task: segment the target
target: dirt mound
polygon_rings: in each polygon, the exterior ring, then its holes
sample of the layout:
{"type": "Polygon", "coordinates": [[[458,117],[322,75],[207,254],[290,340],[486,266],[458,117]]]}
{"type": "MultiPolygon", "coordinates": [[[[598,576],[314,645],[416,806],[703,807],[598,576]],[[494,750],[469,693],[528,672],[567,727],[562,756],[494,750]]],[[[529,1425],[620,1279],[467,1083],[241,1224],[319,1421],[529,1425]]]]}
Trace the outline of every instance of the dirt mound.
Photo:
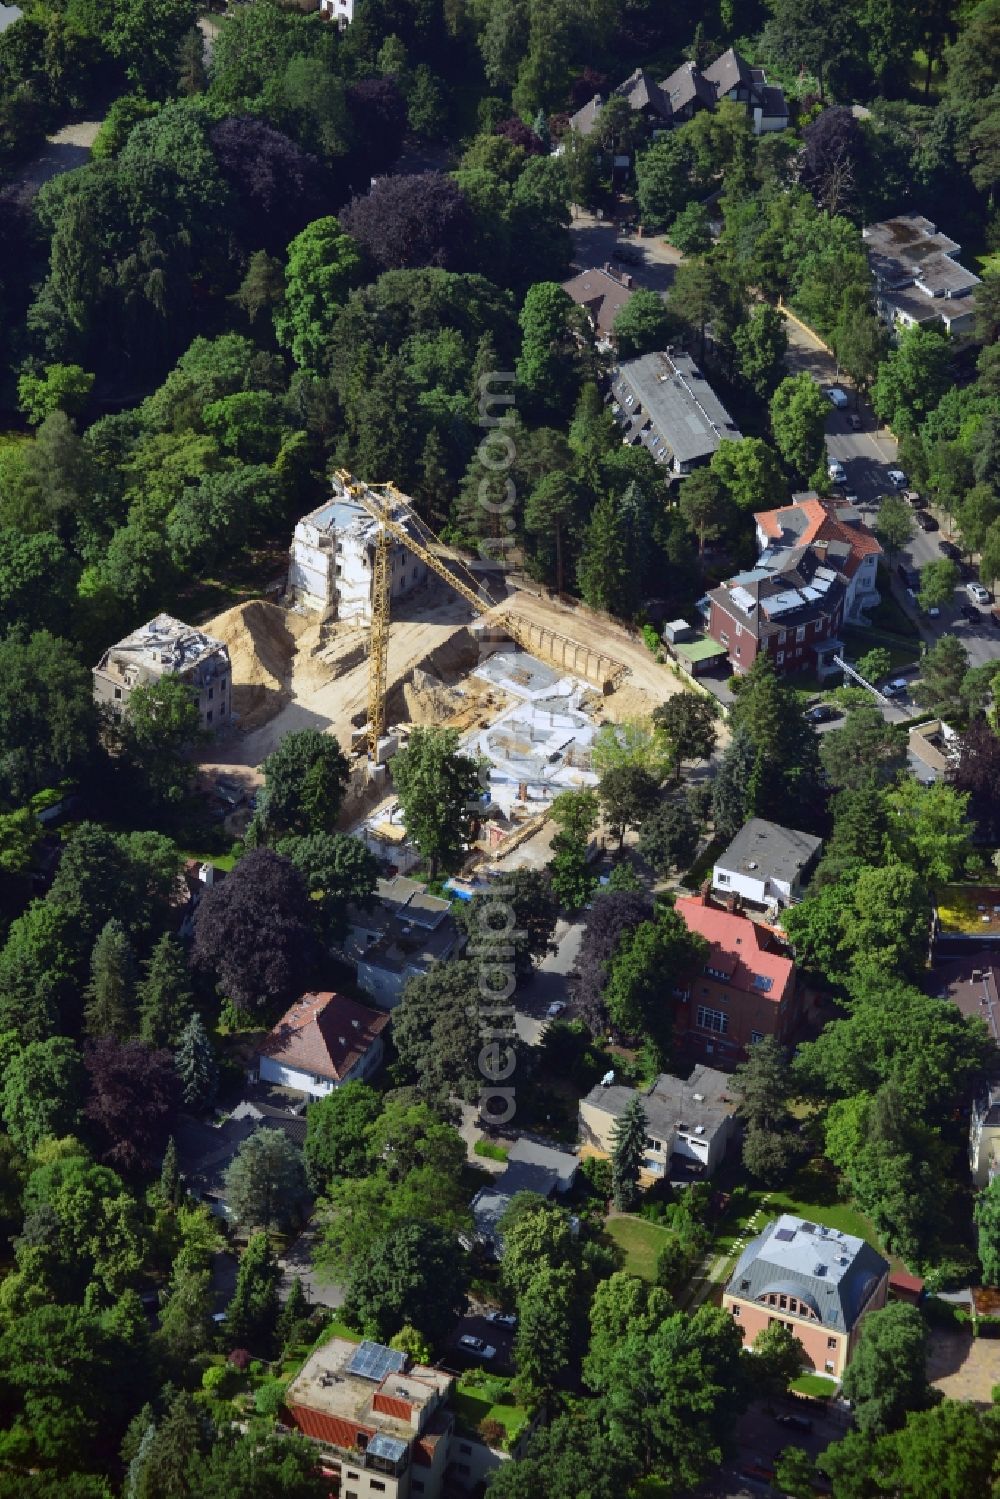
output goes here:
{"type": "Polygon", "coordinates": [[[467,698],[456,688],[445,684],[433,674],[418,667],[413,670],[411,681],[404,684],[402,690],[407,719],[413,724],[423,726],[442,723],[466,706],[467,698]]]}
{"type": "Polygon", "coordinates": [[[290,699],[289,683],[299,640],[309,624],[301,615],[292,615],[270,601],[254,599],[233,607],[206,623],[206,632],[223,642],[229,650],[233,676],[232,706],[243,729],[254,728],[266,722],[290,699]]]}

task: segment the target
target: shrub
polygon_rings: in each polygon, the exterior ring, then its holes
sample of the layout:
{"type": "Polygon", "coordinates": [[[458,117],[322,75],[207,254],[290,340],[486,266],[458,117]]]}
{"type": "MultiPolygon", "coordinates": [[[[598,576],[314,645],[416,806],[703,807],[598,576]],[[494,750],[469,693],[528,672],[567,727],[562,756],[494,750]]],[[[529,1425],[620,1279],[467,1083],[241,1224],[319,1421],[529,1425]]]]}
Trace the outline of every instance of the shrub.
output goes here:
{"type": "Polygon", "coordinates": [[[203,1372],[202,1379],[202,1388],[208,1393],[215,1395],[221,1395],[223,1386],[227,1383],[231,1370],[224,1365],[212,1365],[203,1372]]]}
{"type": "Polygon", "coordinates": [[[581,1164],[580,1173],[587,1183],[593,1194],[602,1199],[606,1199],[610,1196],[612,1171],[610,1159],[595,1157],[587,1157],[581,1164]]]}
{"type": "Polygon", "coordinates": [[[662,642],[658,633],[654,626],[647,623],[642,626],[642,635],[644,642],[653,655],[659,659],[662,649],[662,642]]]}
{"type": "Polygon", "coordinates": [[[482,1157],[504,1162],[508,1159],[508,1147],[483,1139],[475,1141],[474,1153],[482,1157]]]}
{"type": "Polygon", "coordinates": [[[502,1423],[493,1417],[485,1417],[479,1424],[478,1429],[479,1433],[487,1445],[494,1448],[503,1446],[506,1438],[506,1431],[502,1423]]]}
{"type": "Polygon", "coordinates": [[[255,1393],[254,1402],[255,1411],[259,1414],[273,1420],[277,1418],[282,1408],[286,1386],[284,1381],[270,1376],[262,1382],[255,1393]]]}

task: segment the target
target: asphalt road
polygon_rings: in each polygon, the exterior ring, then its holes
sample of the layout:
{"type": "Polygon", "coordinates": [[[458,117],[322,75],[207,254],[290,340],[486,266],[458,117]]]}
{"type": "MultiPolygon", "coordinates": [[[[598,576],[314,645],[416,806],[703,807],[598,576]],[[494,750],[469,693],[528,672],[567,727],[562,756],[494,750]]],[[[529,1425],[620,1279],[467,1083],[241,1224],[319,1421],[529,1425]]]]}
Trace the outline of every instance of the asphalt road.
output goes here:
{"type": "Polygon", "coordinates": [[[546,1010],[551,1003],[559,1001],[567,1005],[563,1015],[571,1014],[566,979],[578,953],[583,931],[583,922],[566,923],[560,920],[555,932],[556,950],[546,956],[529,980],[521,985],[515,997],[516,1009],[515,1022],[518,1035],[528,1045],[537,1044],[547,1024],[546,1010]]]}
{"type": "Polygon", "coordinates": [[[654,290],[664,295],[672,284],[675,268],[682,258],[679,251],[670,246],[660,237],[639,239],[635,237],[619,236],[613,221],[599,220],[591,213],[576,208],[570,230],[574,266],[581,270],[603,267],[610,260],[617,270],[630,273],[636,286],[654,290]],[[616,246],[627,243],[639,257],[634,263],[615,262],[613,258],[616,246]]]}
{"type": "MultiPolygon", "coordinates": [[[[839,376],[835,360],[790,320],[785,322],[790,340],[785,362],[792,373],[807,372],[824,387],[840,385],[852,402],[847,410],[831,409],[827,427],[828,456],[841,460],[848,478],[842,492],[856,496],[865,524],[876,525],[880,497],[894,492],[885,474],[898,463],[898,446],[892,434],[880,427],[869,405],[858,401],[851,387],[839,376]],[[848,421],[852,412],[862,417],[862,431],[853,432],[848,421]]],[[[928,646],[943,634],[954,633],[967,649],[972,666],[1000,660],[1000,630],[991,623],[985,610],[980,624],[970,624],[957,611],[969,602],[963,582],[955,591],[953,604],[944,609],[936,621],[922,614],[894,571],[892,581],[893,595],[913,618],[928,646]]],[[[918,570],[941,557],[940,540],[948,538],[948,520],[939,514],[940,531],[927,533],[916,527],[913,539],[894,559],[918,570]]]]}

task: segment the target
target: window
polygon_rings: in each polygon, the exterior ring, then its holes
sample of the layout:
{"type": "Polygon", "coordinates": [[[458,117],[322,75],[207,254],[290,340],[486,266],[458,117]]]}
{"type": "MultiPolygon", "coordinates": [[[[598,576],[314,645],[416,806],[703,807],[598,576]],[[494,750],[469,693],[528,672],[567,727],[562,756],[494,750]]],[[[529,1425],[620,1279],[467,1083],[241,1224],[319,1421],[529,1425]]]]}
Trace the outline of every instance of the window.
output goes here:
{"type": "Polygon", "coordinates": [[[783,646],[785,642],[786,634],[785,630],[779,630],[778,637],[778,642],[779,646],[783,646]]]}
{"type": "Polygon", "coordinates": [[[788,1296],[782,1293],[779,1297],[779,1304],[781,1309],[788,1310],[788,1296]]]}
{"type": "Polygon", "coordinates": [[[663,1150],[662,1142],[659,1141],[653,1138],[647,1138],[647,1149],[652,1150],[663,1150]]]}
{"type": "Polygon", "coordinates": [[[778,665],[782,665],[784,661],[785,654],[783,650],[779,650],[776,655],[776,660],[778,665]]]}
{"type": "Polygon", "coordinates": [[[731,1311],[734,1318],[739,1318],[741,1314],[741,1308],[736,1305],[731,1306],[731,1311]]]}
{"type": "Polygon", "coordinates": [[[837,1341],[836,1337],[828,1337],[827,1342],[827,1349],[836,1349],[837,1345],[837,1341]]]}
{"type": "Polygon", "coordinates": [[[697,1024],[699,1028],[725,1035],[729,1028],[729,1019],[726,1013],[703,1006],[699,1006],[697,1012],[697,1024]]]}
{"type": "Polygon", "coordinates": [[[370,1489],[377,1492],[386,1492],[386,1483],[374,1479],[370,1479],[370,1489]]]}
{"type": "Polygon", "coordinates": [[[665,1168],[663,1164],[649,1157],[644,1160],[644,1168],[651,1176],[663,1176],[665,1168]]]}
{"type": "Polygon", "coordinates": [[[801,642],[804,640],[806,631],[804,626],[800,626],[796,628],[795,636],[796,642],[801,642]]]}
{"type": "Polygon", "coordinates": [[[116,686],[113,690],[115,700],[122,700],[122,688],[116,686]]]}
{"type": "Polygon", "coordinates": [[[210,687],[208,690],[208,700],[211,701],[214,699],[214,688],[210,687]]]}
{"type": "Polygon", "coordinates": [[[720,641],[725,647],[729,647],[729,636],[724,632],[720,632],[720,641]]]}
{"type": "Polygon", "coordinates": [[[726,885],[730,883],[730,878],[729,874],[721,871],[717,872],[716,881],[718,885],[726,885]]]}
{"type": "Polygon", "coordinates": [[[348,1470],[347,1475],[348,1479],[352,1479],[355,1480],[359,1479],[360,1475],[358,1472],[348,1470]]]}
{"type": "Polygon", "coordinates": [[[209,724],[213,721],[213,710],[208,710],[206,714],[206,719],[209,724]]]}
{"type": "Polygon", "coordinates": [[[763,1033],[756,1031],[751,1031],[750,1040],[750,1045],[755,1045],[763,1040],[763,1033]]]}
{"type": "Polygon", "coordinates": [[[826,1360],[825,1365],[825,1370],[829,1373],[833,1373],[834,1369],[834,1362],[831,1360],[826,1360]]]}

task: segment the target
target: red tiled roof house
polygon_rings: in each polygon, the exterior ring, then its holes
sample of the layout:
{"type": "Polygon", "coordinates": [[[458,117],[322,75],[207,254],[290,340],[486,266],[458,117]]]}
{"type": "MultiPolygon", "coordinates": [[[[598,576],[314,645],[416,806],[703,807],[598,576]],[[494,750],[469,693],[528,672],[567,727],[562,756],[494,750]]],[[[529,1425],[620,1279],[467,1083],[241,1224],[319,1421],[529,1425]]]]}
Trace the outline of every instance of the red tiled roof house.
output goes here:
{"type": "Polygon", "coordinates": [[[691,980],[691,988],[678,997],[674,1013],[674,1030],[677,1046],[687,1059],[705,1060],[717,1067],[733,1066],[743,1060],[750,1046],[770,1034],[785,1044],[790,1038],[798,1017],[796,964],[771,927],[713,905],[707,895],[679,898],[674,907],[689,929],[703,937],[710,945],[702,971],[691,980]]]}
{"type": "Polygon", "coordinates": [[[259,1080],[321,1097],[345,1082],[370,1077],[381,1064],[384,1053],[383,1033],[391,1018],[336,992],[305,993],[286,1013],[261,1044],[257,1056],[259,1080]]]}

